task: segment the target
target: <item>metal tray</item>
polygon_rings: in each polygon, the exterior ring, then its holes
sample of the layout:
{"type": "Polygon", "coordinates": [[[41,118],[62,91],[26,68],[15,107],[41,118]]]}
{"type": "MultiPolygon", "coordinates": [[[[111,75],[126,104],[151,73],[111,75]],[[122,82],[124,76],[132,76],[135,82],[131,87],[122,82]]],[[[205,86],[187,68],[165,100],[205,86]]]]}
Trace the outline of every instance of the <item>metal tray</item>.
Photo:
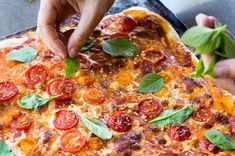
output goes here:
{"type": "MultiPolygon", "coordinates": [[[[171,11],[165,6],[163,4],[160,0],[116,0],[112,8],[109,10],[107,14],[114,14],[126,9],[132,6],[141,6],[146,8],[160,15],[164,18],[173,26],[177,33],[181,36],[187,29],[187,28],[171,11]]],[[[36,26],[23,30],[17,32],[0,38],[0,40],[3,40],[9,38],[13,36],[16,37],[29,31],[33,31],[36,30],[36,26]]],[[[71,17],[74,18],[78,19],[81,17],[77,16],[75,17],[71,17]]]]}

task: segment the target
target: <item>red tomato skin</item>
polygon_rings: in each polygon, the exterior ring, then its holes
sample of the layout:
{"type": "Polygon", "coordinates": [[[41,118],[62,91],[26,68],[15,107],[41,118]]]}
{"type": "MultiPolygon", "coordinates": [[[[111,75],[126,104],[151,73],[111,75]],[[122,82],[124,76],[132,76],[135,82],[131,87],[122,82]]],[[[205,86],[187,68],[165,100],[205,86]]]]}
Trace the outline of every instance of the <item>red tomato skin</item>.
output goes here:
{"type": "Polygon", "coordinates": [[[139,112],[145,115],[150,118],[156,117],[157,116],[162,112],[163,108],[159,101],[155,99],[145,99],[143,100],[138,104],[138,108],[139,112]]]}
{"type": "MultiPolygon", "coordinates": [[[[71,130],[66,131],[62,134],[60,138],[59,145],[61,149],[62,150],[66,152],[74,153],[78,153],[80,151],[86,146],[87,142],[86,140],[79,131],[75,129],[71,129],[71,130]],[[63,139],[69,134],[71,133],[75,133],[74,137],[79,136],[81,136],[82,137],[81,146],[77,147],[79,148],[67,149],[65,146],[64,148],[63,142],[64,140],[63,139]]],[[[72,137],[71,140],[73,139],[72,137]]]]}
{"type": "Polygon", "coordinates": [[[120,132],[125,132],[131,129],[131,119],[130,117],[126,115],[126,113],[118,111],[116,112],[115,112],[112,114],[110,116],[108,120],[108,126],[114,130],[120,132]]]}
{"type": "Polygon", "coordinates": [[[54,99],[57,101],[62,102],[63,102],[71,99],[73,94],[74,94],[74,91],[75,93],[77,88],[76,85],[73,81],[68,79],[64,80],[60,79],[54,79],[50,81],[47,85],[47,93],[51,96],[53,96],[62,95],[54,99]],[[67,88],[69,83],[71,88],[70,92],[71,91],[72,92],[68,93],[63,92],[66,91],[66,86],[67,88]],[[68,83],[67,84],[67,85],[64,84],[68,83]]]}
{"type": "Polygon", "coordinates": [[[123,18],[122,22],[122,26],[124,33],[126,31],[130,31],[134,29],[137,25],[137,21],[132,17],[131,16],[127,16],[123,18]]]}
{"type": "Polygon", "coordinates": [[[8,100],[10,100],[18,94],[19,90],[14,83],[11,82],[7,80],[5,81],[0,82],[0,90],[6,89],[3,91],[0,91],[0,102],[10,101],[8,100]],[[4,97],[4,92],[5,94],[8,93],[8,95],[5,95],[4,97]],[[10,94],[9,95],[9,90],[10,90],[10,94]],[[8,88],[8,91],[7,89],[4,88],[8,88]]]}
{"type": "Polygon", "coordinates": [[[61,130],[68,130],[76,126],[79,120],[79,118],[77,114],[75,112],[67,110],[60,110],[56,112],[55,115],[55,119],[53,121],[54,126],[58,129],[61,130]],[[72,122],[71,120],[69,121],[73,123],[64,123],[64,125],[59,125],[63,123],[60,122],[63,122],[61,118],[66,118],[66,115],[68,118],[68,115],[72,115],[69,117],[72,117],[72,122]],[[65,125],[66,124],[68,125],[65,125]]]}
{"type": "Polygon", "coordinates": [[[103,92],[95,88],[89,88],[84,92],[83,97],[84,101],[85,101],[92,104],[101,104],[105,99],[104,94],[103,96],[103,92]],[[96,95],[93,95],[94,94],[96,95]],[[94,96],[91,96],[92,95],[94,96]]]}
{"type": "Polygon", "coordinates": [[[181,141],[183,141],[188,140],[188,139],[191,135],[191,133],[188,127],[186,126],[178,125],[174,125],[172,126],[171,126],[169,131],[168,132],[169,137],[174,140],[181,141]]]}
{"type": "Polygon", "coordinates": [[[219,153],[220,150],[219,147],[218,147],[211,143],[205,138],[201,138],[203,139],[199,142],[199,147],[201,150],[211,152],[215,154],[219,153]]]}
{"type": "Polygon", "coordinates": [[[26,116],[25,114],[21,113],[20,113],[18,117],[16,117],[13,121],[13,123],[11,123],[11,128],[15,129],[16,130],[28,130],[31,126],[33,122],[33,119],[26,116]],[[26,118],[26,120],[24,124],[22,125],[18,125],[18,122],[21,122],[20,118],[21,120],[22,118],[26,118]]]}
{"type": "Polygon", "coordinates": [[[50,73],[48,67],[47,67],[43,65],[33,65],[35,66],[31,66],[25,73],[25,82],[27,85],[32,86],[38,84],[40,82],[45,83],[50,77],[50,73]],[[33,80],[32,76],[33,76],[31,72],[33,72],[33,70],[40,70],[38,69],[43,70],[44,74],[43,72],[44,75],[40,75],[42,76],[38,79],[37,77],[36,80],[33,80]]]}
{"type": "Polygon", "coordinates": [[[212,117],[213,114],[212,113],[209,107],[204,106],[200,107],[197,111],[194,112],[192,117],[195,121],[200,122],[204,122],[209,121],[212,117]]]}

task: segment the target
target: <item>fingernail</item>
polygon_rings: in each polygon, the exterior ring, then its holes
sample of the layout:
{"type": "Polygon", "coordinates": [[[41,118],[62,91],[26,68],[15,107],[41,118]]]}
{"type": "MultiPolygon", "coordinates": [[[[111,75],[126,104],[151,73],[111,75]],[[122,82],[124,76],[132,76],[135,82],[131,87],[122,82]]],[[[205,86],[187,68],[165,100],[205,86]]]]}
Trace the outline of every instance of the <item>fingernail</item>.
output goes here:
{"type": "Polygon", "coordinates": [[[78,49],[74,47],[75,48],[71,48],[69,52],[69,56],[73,58],[74,57],[77,55],[78,51],[78,49]]]}

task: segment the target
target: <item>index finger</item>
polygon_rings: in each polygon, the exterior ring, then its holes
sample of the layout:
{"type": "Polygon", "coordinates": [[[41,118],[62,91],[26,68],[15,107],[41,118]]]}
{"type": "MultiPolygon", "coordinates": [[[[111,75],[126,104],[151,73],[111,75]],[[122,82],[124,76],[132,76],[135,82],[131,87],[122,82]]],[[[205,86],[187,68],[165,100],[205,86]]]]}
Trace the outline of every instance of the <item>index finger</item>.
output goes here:
{"type": "Polygon", "coordinates": [[[44,44],[54,53],[64,58],[67,56],[67,50],[65,46],[59,38],[55,26],[55,24],[57,13],[56,7],[50,2],[52,1],[45,0],[41,0],[41,3],[38,16],[38,22],[37,31],[38,35],[42,38],[44,44]]]}

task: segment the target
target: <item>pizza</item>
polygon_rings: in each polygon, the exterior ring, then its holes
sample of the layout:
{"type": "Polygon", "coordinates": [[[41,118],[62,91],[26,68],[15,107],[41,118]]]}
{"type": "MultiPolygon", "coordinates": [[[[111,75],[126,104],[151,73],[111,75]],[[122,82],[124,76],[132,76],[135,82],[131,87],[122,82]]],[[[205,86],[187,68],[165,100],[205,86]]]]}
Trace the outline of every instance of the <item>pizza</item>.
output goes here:
{"type": "MultiPolygon", "coordinates": [[[[72,155],[91,156],[149,156],[164,155],[168,156],[219,155],[223,156],[235,155],[235,109],[233,96],[222,89],[208,75],[197,78],[190,77],[198,61],[189,48],[182,44],[176,32],[168,22],[158,15],[140,7],[134,7],[117,14],[106,16],[94,31],[89,41],[77,56],[80,62],[79,70],[70,77],[66,77],[64,60],[50,51],[46,47],[33,30],[0,42],[0,155],[33,156],[68,156],[72,155]],[[13,55],[16,60],[9,59],[13,55]]],[[[74,26],[73,22],[68,26],[63,26],[64,40],[74,26]]]]}

